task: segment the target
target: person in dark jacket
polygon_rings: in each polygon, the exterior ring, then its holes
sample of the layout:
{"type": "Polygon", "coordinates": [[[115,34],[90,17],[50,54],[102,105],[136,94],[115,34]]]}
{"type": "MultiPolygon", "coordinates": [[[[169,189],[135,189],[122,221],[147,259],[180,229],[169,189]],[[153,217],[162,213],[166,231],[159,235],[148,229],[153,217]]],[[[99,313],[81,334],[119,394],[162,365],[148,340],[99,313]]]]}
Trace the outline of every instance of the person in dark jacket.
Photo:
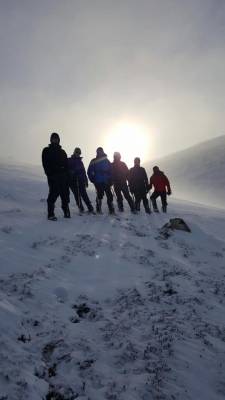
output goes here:
{"type": "Polygon", "coordinates": [[[112,215],[114,213],[113,196],[111,189],[112,181],[112,171],[111,164],[106,155],[102,147],[98,147],[96,151],[96,158],[92,159],[90,163],[87,171],[89,179],[94,185],[96,189],[97,196],[96,197],[96,212],[101,213],[102,200],[104,196],[104,192],[106,194],[109,211],[112,215]]]}
{"type": "Polygon", "coordinates": [[[70,218],[69,201],[69,191],[68,172],[67,155],[65,151],[61,148],[60,144],[60,136],[56,133],[52,133],[50,138],[50,142],[49,146],[44,148],[42,152],[42,163],[45,173],[47,177],[49,188],[49,193],[47,201],[48,207],[48,219],[54,221],[58,220],[57,219],[54,213],[55,203],[59,195],[60,196],[62,209],[64,213],[64,218],[70,218]]]}
{"type": "Polygon", "coordinates": [[[123,212],[124,211],[123,202],[123,196],[124,196],[128,203],[132,212],[134,212],[135,208],[134,203],[131,196],[129,192],[129,189],[127,183],[129,172],[127,165],[123,162],[121,160],[121,155],[119,152],[115,152],[114,155],[114,160],[112,164],[112,181],[114,186],[114,190],[116,195],[118,207],[119,211],[123,212]]]}
{"type": "Polygon", "coordinates": [[[148,183],[148,179],[146,171],[143,167],[140,166],[140,159],[141,158],[137,157],[134,160],[134,167],[130,169],[128,178],[130,190],[133,195],[134,193],[135,201],[135,207],[137,211],[140,211],[140,204],[142,200],[146,213],[150,214],[150,210],[149,203],[147,198],[148,188],[149,187],[148,183]]]}
{"type": "Polygon", "coordinates": [[[77,147],[74,151],[73,155],[68,159],[69,177],[69,185],[74,195],[75,200],[80,212],[84,212],[84,207],[82,201],[83,200],[87,207],[89,212],[93,213],[94,209],[88,196],[86,189],[88,186],[88,180],[83,162],[82,161],[81,153],[81,149],[77,147]]]}
{"type": "Polygon", "coordinates": [[[150,187],[149,185],[150,191],[154,186],[154,191],[152,195],[151,194],[151,199],[153,207],[154,212],[158,212],[158,209],[156,199],[161,196],[162,209],[163,213],[167,211],[167,195],[171,195],[171,190],[170,183],[166,175],[160,170],[158,166],[154,166],[153,169],[153,174],[150,179],[150,187]]]}

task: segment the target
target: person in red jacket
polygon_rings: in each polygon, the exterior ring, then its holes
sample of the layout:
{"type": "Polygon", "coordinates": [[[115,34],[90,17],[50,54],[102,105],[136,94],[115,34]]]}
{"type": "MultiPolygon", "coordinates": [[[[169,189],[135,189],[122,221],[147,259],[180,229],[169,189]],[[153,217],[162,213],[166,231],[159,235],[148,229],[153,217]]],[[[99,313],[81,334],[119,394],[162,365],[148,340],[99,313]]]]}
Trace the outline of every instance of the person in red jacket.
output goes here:
{"type": "Polygon", "coordinates": [[[167,195],[171,195],[171,190],[170,183],[166,175],[160,170],[158,166],[154,166],[153,169],[153,174],[150,179],[150,191],[154,186],[154,191],[150,197],[152,202],[154,212],[158,212],[158,209],[156,200],[159,196],[161,197],[162,207],[162,211],[165,212],[167,211],[167,195]]]}

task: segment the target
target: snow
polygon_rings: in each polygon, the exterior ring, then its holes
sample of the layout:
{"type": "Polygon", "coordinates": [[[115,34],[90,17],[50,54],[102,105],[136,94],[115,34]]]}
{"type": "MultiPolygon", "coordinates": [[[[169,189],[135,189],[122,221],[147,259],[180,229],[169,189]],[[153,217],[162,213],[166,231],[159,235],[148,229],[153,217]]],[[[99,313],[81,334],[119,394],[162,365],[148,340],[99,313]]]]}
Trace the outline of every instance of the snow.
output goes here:
{"type": "Polygon", "coordinates": [[[46,221],[46,202],[47,185],[43,176],[27,169],[6,167],[2,165],[0,175],[0,241],[1,245],[0,294],[0,399],[15,400],[71,399],[94,400],[163,400],[176,399],[221,400],[225,398],[225,228],[225,211],[192,203],[170,199],[168,214],[156,214],[146,215],[142,210],[140,215],[131,215],[127,208],[124,214],[109,217],[106,208],[101,216],[87,215],[79,216],[71,196],[72,220],[63,219],[59,204],[56,211],[58,222],[46,221]],[[160,234],[160,228],[173,217],[182,217],[191,229],[191,233],[175,231],[166,239],[160,234]]]}

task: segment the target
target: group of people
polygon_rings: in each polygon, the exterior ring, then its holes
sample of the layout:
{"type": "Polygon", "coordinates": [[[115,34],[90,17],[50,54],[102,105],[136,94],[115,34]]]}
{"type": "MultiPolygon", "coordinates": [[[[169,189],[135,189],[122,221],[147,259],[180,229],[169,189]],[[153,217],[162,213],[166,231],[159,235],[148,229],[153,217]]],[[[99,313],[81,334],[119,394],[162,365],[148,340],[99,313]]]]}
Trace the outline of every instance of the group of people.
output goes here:
{"type": "Polygon", "coordinates": [[[156,199],[161,196],[162,208],[163,213],[167,211],[167,195],[171,194],[170,182],[158,166],[153,167],[153,174],[148,182],[147,172],[140,164],[140,157],[134,158],[134,165],[130,170],[122,160],[119,152],[114,152],[114,159],[112,163],[109,160],[102,147],[97,147],[96,156],[90,163],[86,172],[81,155],[81,149],[76,147],[72,156],[68,158],[66,152],[60,147],[60,138],[58,133],[52,133],[50,137],[50,144],[42,150],[42,163],[48,181],[49,191],[47,202],[48,210],[48,219],[55,222],[57,219],[54,212],[56,199],[60,196],[62,209],[64,213],[64,218],[70,218],[70,211],[69,207],[70,195],[70,189],[74,196],[75,200],[80,212],[84,212],[84,203],[90,213],[95,213],[95,211],[87,193],[88,179],[94,184],[96,191],[96,212],[101,214],[102,210],[102,201],[105,193],[107,199],[107,203],[110,214],[114,214],[115,210],[113,200],[115,194],[119,211],[124,212],[124,197],[126,200],[132,213],[137,213],[140,209],[141,202],[142,202],[146,213],[151,214],[150,205],[147,196],[148,192],[153,188],[154,190],[150,197],[154,212],[159,212],[156,199]]]}

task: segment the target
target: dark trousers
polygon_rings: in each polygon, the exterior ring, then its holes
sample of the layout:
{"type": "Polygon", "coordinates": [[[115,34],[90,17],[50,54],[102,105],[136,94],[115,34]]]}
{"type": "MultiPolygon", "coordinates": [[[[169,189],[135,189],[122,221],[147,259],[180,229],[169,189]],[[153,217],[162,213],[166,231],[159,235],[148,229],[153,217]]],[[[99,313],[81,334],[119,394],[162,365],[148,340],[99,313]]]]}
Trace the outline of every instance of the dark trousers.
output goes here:
{"type": "Polygon", "coordinates": [[[148,213],[149,209],[150,211],[149,204],[147,197],[147,194],[145,190],[136,190],[134,191],[135,203],[135,207],[137,211],[140,211],[140,205],[142,200],[143,202],[143,204],[146,212],[147,211],[148,213]]]}
{"type": "Polygon", "coordinates": [[[74,195],[75,201],[78,207],[81,211],[84,211],[84,207],[82,201],[83,200],[87,207],[89,211],[93,211],[93,207],[89,198],[86,190],[85,183],[77,181],[71,180],[69,186],[74,195]]]}
{"type": "Polygon", "coordinates": [[[158,197],[162,197],[161,198],[162,207],[165,208],[167,207],[167,193],[165,192],[160,192],[154,191],[150,198],[151,198],[152,204],[154,209],[157,209],[157,204],[156,200],[158,197]]]}
{"type": "Polygon", "coordinates": [[[96,198],[96,204],[98,209],[99,205],[101,208],[101,203],[104,196],[104,194],[106,194],[108,207],[110,211],[114,209],[113,204],[113,196],[110,185],[109,184],[101,183],[96,183],[95,186],[97,195],[96,198]]]}
{"type": "Polygon", "coordinates": [[[119,210],[123,210],[123,196],[127,201],[129,205],[131,210],[134,210],[134,203],[130,194],[129,191],[127,184],[126,183],[122,185],[119,185],[115,184],[114,187],[115,192],[117,200],[119,210]]]}
{"type": "Polygon", "coordinates": [[[69,189],[68,178],[66,174],[60,174],[54,176],[48,177],[49,193],[47,201],[48,207],[48,216],[53,216],[54,214],[55,203],[59,195],[61,199],[61,206],[64,212],[68,209],[69,199],[69,189]]]}

